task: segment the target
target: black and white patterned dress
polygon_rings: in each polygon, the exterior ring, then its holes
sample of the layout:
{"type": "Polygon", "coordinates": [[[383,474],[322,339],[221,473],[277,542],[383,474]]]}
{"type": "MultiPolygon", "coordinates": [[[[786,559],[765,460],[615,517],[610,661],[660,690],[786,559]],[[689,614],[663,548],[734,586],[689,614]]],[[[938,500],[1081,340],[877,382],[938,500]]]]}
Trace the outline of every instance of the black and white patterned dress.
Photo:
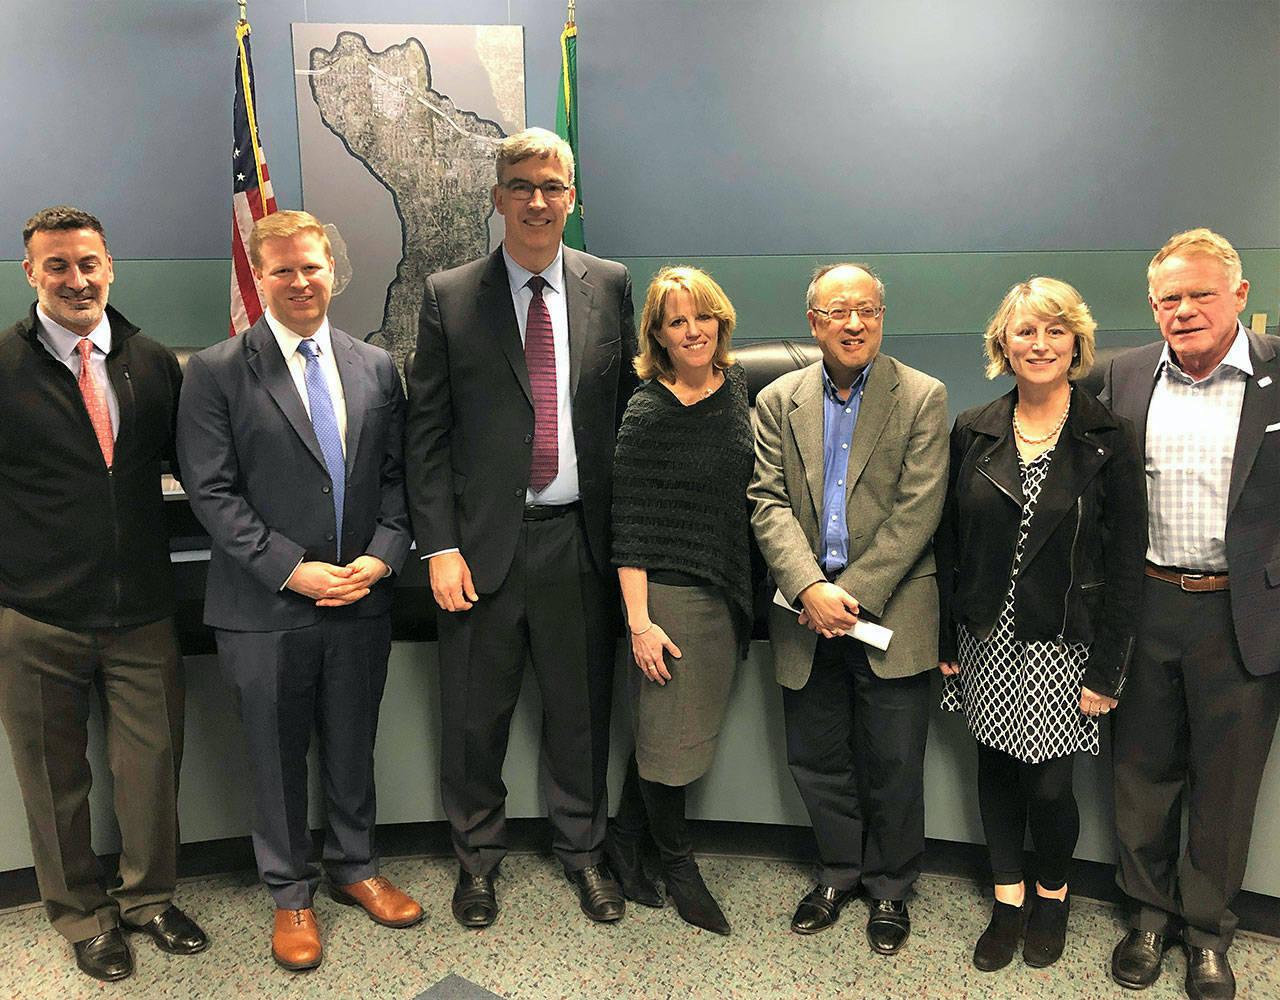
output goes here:
{"type": "Polygon", "coordinates": [[[987,641],[977,639],[963,625],[958,628],[960,674],[945,679],[941,706],[948,710],[964,710],[968,727],[978,742],[1027,763],[1037,763],[1083,750],[1096,755],[1100,750],[1097,719],[1078,710],[1082,680],[1089,653],[1089,644],[1014,640],[1014,590],[1036,504],[1052,458],[1052,448],[1028,463],[1019,461],[1024,504],[1009,589],[1000,615],[987,641]]]}

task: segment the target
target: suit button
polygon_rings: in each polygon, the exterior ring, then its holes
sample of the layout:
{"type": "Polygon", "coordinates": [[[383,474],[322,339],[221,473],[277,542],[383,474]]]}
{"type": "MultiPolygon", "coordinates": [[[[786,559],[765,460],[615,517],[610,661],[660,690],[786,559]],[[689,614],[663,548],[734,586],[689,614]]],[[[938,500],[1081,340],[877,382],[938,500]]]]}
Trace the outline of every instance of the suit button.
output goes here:
{"type": "Polygon", "coordinates": [[[516,489],[513,494],[517,498],[521,497],[525,495],[525,491],[521,489],[516,489]]]}
{"type": "Polygon", "coordinates": [[[527,444],[531,443],[533,439],[533,435],[531,433],[524,436],[524,443],[527,444]]]}
{"type": "Polygon", "coordinates": [[[322,487],[322,493],[327,494],[331,492],[331,488],[328,484],[322,487]]]}
{"type": "Polygon", "coordinates": [[[330,533],[331,534],[326,534],[326,541],[333,541],[335,536],[334,535],[330,533]]]}

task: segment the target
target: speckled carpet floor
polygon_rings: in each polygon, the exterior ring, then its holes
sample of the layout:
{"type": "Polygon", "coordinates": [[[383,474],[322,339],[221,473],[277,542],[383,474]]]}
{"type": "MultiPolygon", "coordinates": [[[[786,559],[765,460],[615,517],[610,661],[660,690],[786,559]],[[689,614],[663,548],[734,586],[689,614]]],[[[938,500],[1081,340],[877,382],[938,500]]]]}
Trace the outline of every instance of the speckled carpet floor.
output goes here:
{"type": "MultiPolygon", "coordinates": [[[[1020,961],[995,974],[981,974],[970,965],[971,949],[989,914],[989,902],[974,883],[951,877],[923,875],[912,903],[913,934],[899,956],[873,955],[864,937],[865,907],[851,902],[834,928],[804,938],[789,932],[790,914],[810,883],[809,868],[795,863],[737,857],[703,856],[703,875],[734,927],[727,939],[688,927],[670,906],[660,911],[629,904],[626,919],[615,925],[595,925],[579,911],[576,895],[550,856],[509,855],[498,879],[499,919],[488,930],[465,930],[455,923],[448,908],[456,867],[445,858],[396,858],[385,862],[383,872],[425,904],[428,916],[416,927],[397,931],[376,926],[357,910],[337,905],[322,891],[316,905],[326,955],[320,969],[291,975],[276,966],[269,956],[270,899],[248,873],[183,880],[177,902],[202,923],[212,941],[209,951],[193,957],[168,957],[143,936],[131,936],[138,971],[130,980],[101,985],[76,970],[69,946],[50,928],[38,904],[0,911],[0,999],[71,1000],[82,997],[157,998],[271,998],[413,1000],[479,1000],[490,995],[521,1000],[702,1000],[899,1000],[903,998],[1136,999],[1139,995],[1113,984],[1107,972],[1111,949],[1125,929],[1112,905],[1073,899],[1067,953],[1053,969],[1033,970],[1020,961]]],[[[1273,1000],[1280,995],[1280,939],[1241,933],[1231,952],[1241,1000],[1273,1000]]],[[[1159,982],[1139,996],[1146,1000],[1182,998],[1185,961],[1180,951],[1171,951],[1159,982]]]]}

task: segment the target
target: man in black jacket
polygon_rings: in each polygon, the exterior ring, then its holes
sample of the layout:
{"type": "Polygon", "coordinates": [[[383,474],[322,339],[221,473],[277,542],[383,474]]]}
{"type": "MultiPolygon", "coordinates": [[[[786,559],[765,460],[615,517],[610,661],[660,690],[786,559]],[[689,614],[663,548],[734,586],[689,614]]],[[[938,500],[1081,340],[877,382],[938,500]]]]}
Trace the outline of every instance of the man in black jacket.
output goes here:
{"type": "Polygon", "coordinates": [[[177,850],[177,783],[182,747],[183,696],[180,655],[172,620],[172,588],[160,482],[162,459],[171,457],[181,375],[175,357],[106,304],[113,271],[100,220],[78,209],[60,205],[35,214],[24,227],[24,270],[38,297],[28,316],[0,334],[0,504],[7,520],[0,536],[0,708],[27,814],[38,885],[53,927],[73,943],[77,964],[88,975],[107,982],[129,976],[134,965],[121,928],[146,931],[164,951],[188,955],[208,946],[202,930],[173,904],[177,850]],[[121,846],[119,884],[104,892],[92,847],[88,801],[91,776],[85,754],[91,689],[100,690],[121,846]]]}

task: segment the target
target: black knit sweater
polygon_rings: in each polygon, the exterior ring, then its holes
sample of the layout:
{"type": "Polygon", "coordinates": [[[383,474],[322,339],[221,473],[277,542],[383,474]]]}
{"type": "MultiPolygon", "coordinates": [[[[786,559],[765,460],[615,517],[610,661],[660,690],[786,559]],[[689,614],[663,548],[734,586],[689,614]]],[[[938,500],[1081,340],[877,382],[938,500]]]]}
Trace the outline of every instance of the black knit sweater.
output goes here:
{"type": "Polygon", "coordinates": [[[735,363],[726,373],[724,384],[707,398],[687,407],[656,379],[641,385],[629,400],[618,435],[614,471],[612,518],[614,565],[653,570],[674,570],[699,577],[724,590],[734,617],[738,642],[744,649],[750,635],[751,591],[746,490],[753,470],[753,437],[749,420],[746,380],[742,367],[735,363]]]}

